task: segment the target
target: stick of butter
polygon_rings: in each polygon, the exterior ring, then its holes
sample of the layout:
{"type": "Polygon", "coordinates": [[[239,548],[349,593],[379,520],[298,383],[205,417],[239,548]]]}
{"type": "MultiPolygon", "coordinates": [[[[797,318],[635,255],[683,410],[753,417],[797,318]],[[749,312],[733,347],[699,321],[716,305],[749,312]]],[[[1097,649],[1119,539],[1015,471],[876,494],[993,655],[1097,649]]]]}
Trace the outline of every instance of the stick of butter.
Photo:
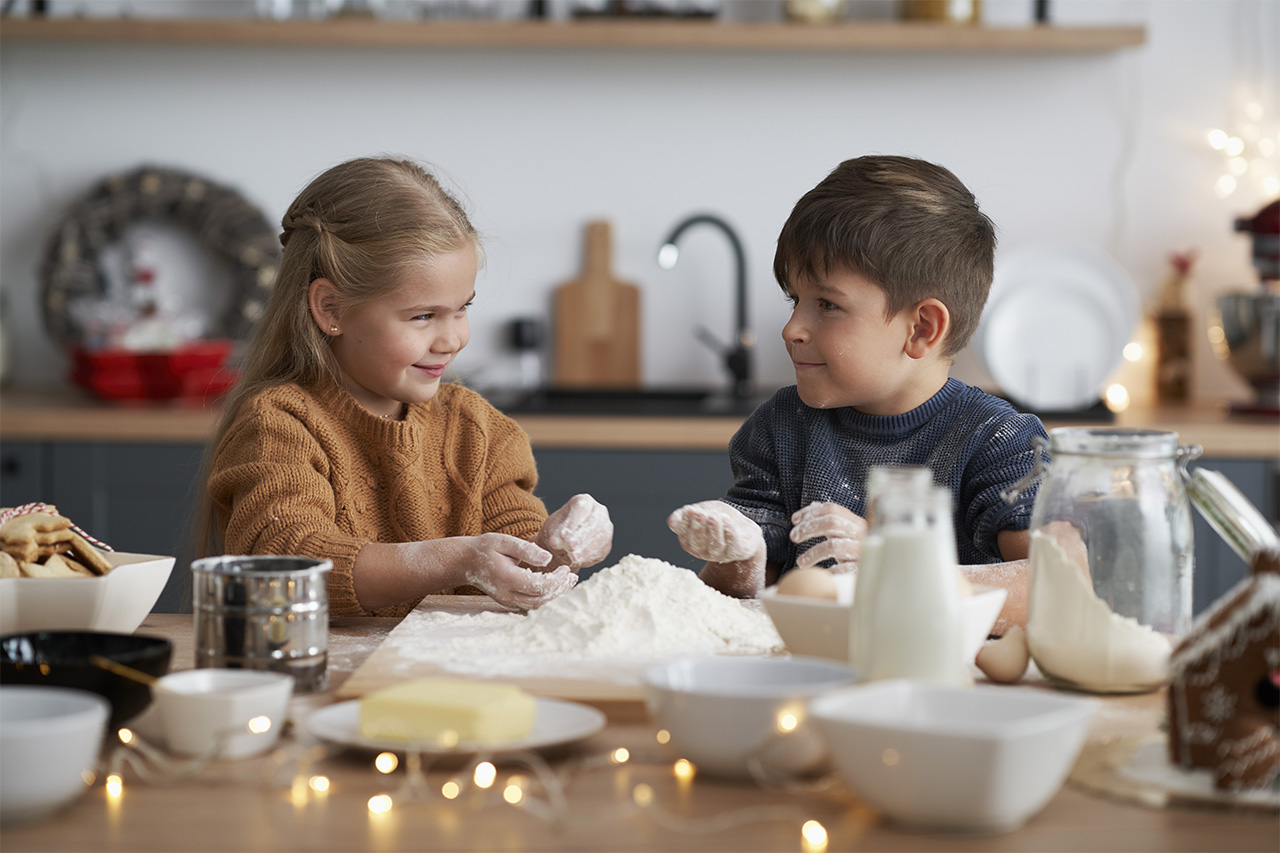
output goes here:
{"type": "Polygon", "coordinates": [[[512,684],[431,678],[410,681],[369,693],[359,701],[359,729],[364,737],[402,740],[409,742],[431,742],[450,747],[458,742],[497,743],[523,738],[531,732],[536,718],[536,700],[529,694],[512,684]]]}

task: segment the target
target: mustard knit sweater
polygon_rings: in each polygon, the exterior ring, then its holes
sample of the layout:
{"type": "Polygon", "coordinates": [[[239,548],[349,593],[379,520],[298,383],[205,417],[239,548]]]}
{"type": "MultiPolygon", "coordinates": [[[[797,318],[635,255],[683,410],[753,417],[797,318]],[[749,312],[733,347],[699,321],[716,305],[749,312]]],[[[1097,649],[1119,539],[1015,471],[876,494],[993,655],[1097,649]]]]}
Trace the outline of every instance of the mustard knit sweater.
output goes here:
{"type": "Polygon", "coordinates": [[[443,382],[433,400],[409,406],[404,421],[383,420],[367,411],[336,383],[309,389],[290,384],[268,388],[244,403],[216,448],[208,484],[223,535],[223,553],[298,555],[333,560],[328,582],[331,616],[368,615],[403,617],[422,599],[417,597],[373,612],[361,608],[354,591],[352,569],[358,552],[367,542],[396,543],[498,532],[529,540],[537,534],[548,512],[533,492],[538,477],[529,441],[518,426],[472,390],[443,382]]]}

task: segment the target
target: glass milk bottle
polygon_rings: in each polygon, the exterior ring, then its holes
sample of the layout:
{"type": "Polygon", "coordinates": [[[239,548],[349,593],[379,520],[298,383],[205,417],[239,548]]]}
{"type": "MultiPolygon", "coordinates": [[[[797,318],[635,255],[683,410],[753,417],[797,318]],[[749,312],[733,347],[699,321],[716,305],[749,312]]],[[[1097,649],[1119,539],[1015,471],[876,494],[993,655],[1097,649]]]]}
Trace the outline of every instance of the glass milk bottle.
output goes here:
{"type": "Polygon", "coordinates": [[[1155,690],[1167,683],[1171,642],[1188,630],[1192,614],[1192,522],[1180,466],[1200,452],[1198,447],[1179,447],[1177,433],[1151,430],[1070,427],[1051,430],[1048,448],[1052,462],[1039,462],[1025,483],[1044,473],[1032,512],[1029,563],[1030,584],[1027,634],[1031,655],[1044,675],[1059,686],[1098,693],[1131,693],[1155,690]]]}
{"type": "MultiPolygon", "coordinates": [[[[867,672],[870,638],[880,564],[879,559],[881,540],[871,541],[869,536],[863,543],[855,581],[855,588],[850,617],[850,666],[860,674],[867,672]]],[[[933,486],[932,470],[926,467],[906,466],[876,466],[869,470],[866,488],[865,518],[869,529],[875,522],[875,507],[880,496],[889,491],[925,495],[933,486]]]]}
{"type": "Polygon", "coordinates": [[[971,683],[962,651],[959,577],[951,511],[951,494],[944,488],[932,486],[923,490],[916,488],[890,489],[877,496],[868,539],[876,566],[875,591],[862,673],[864,681],[905,678],[963,687],[971,683]]]}

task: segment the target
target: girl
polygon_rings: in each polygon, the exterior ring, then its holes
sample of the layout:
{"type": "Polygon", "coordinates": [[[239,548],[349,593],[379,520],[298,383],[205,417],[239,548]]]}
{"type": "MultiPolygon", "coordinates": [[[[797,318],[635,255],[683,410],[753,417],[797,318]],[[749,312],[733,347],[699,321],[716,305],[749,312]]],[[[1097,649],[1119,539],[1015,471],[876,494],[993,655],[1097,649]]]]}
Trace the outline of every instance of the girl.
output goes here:
{"type": "Polygon", "coordinates": [[[229,397],[208,454],[200,549],[206,554],[292,554],[332,559],[328,580],[331,615],[405,616],[426,594],[483,591],[505,606],[534,609],[575,585],[577,568],[598,562],[610,551],[613,531],[606,509],[587,495],[577,495],[550,517],[533,491],[537,477],[530,444],[519,427],[473,391],[440,380],[469,339],[467,313],[482,255],[477,234],[461,207],[432,176],[411,161],[357,158],[324,172],[305,188],[283,217],[283,256],[273,293],[250,339],[240,382],[229,397]]]}

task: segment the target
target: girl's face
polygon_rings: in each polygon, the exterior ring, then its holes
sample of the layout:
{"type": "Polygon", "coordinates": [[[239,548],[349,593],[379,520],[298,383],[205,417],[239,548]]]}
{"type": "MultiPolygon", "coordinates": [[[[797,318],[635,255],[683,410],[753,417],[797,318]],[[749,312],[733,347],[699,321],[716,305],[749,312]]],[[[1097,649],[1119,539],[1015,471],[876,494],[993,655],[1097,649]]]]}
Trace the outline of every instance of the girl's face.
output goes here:
{"type": "Polygon", "coordinates": [[[414,266],[405,273],[399,287],[386,297],[346,310],[335,320],[340,331],[331,337],[331,347],[343,376],[345,387],[364,408],[379,416],[397,417],[404,403],[426,402],[436,394],[443,373],[469,341],[468,308],[473,298],[478,263],[475,248],[468,244],[449,254],[441,255],[414,266]]]}
{"type": "Polygon", "coordinates": [[[913,407],[902,396],[909,386],[911,360],[903,350],[912,330],[906,311],[886,320],[886,296],[881,289],[863,277],[844,270],[834,269],[824,277],[792,283],[789,294],[794,306],[791,318],[783,330],[784,343],[795,367],[798,392],[804,404],[816,408],[853,407],[867,414],[882,415],[898,414],[913,407]]]}

